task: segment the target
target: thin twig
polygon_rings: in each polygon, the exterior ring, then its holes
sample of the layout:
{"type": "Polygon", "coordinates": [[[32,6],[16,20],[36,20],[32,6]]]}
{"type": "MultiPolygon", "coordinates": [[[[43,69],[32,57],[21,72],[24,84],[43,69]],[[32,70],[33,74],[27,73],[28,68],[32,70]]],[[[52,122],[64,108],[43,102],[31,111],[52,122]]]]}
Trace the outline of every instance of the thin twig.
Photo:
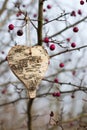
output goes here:
{"type": "Polygon", "coordinates": [[[69,29],[79,24],[85,20],[87,19],[87,16],[82,19],[78,21],[73,24],[66,27],[60,31],[48,37],[50,38],[54,37],[69,29]]]}
{"type": "Polygon", "coordinates": [[[62,14],[56,18],[53,19],[43,24],[44,25],[45,25],[54,21],[59,21],[59,19],[65,16],[71,14],[69,13],[64,13],[66,14],[62,14]]]}
{"type": "MultiPolygon", "coordinates": [[[[77,88],[76,89],[70,90],[69,91],[67,90],[67,91],[60,91],[61,94],[67,94],[67,93],[77,92],[77,91],[83,91],[83,92],[87,92],[87,88],[83,86],[80,87],[80,86],[77,86],[77,88]],[[78,87],[79,87],[79,88],[78,87]]],[[[22,97],[21,98],[18,98],[12,101],[14,101],[6,102],[6,103],[2,103],[2,104],[0,104],[0,107],[2,107],[7,105],[14,104],[14,103],[17,103],[18,101],[21,101],[21,100],[27,100],[27,99],[30,99],[28,97],[24,97],[22,98],[22,97]]],[[[52,96],[53,93],[52,92],[47,92],[42,94],[38,94],[36,97],[36,98],[40,98],[45,96],[52,96]]],[[[76,87],[76,85],[72,84],[69,83],[69,84],[68,83],[63,83],[68,85],[74,85],[76,87]]],[[[29,109],[31,109],[31,106],[30,107],[29,109]]],[[[28,103],[28,105],[30,104],[28,103]]],[[[28,113],[29,114],[30,112],[28,113]]],[[[32,104],[31,105],[32,105],[32,104]]],[[[29,107],[29,106],[28,106],[29,107]]],[[[30,117],[29,117],[30,118],[30,117]]]]}
{"type": "Polygon", "coordinates": [[[79,50],[87,47],[87,45],[86,45],[73,49],[68,49],[55,54],[49,57],[51,58],[58,55],[65,53],[71,52],[76,50],[81,51],[79,50]]]}
{"type": "Polygon", "coordinates": [[[0,65],[4,63],[5,61],[6,63],[6,59],[5,59],[1,61],[0,60],[0,65]]]}

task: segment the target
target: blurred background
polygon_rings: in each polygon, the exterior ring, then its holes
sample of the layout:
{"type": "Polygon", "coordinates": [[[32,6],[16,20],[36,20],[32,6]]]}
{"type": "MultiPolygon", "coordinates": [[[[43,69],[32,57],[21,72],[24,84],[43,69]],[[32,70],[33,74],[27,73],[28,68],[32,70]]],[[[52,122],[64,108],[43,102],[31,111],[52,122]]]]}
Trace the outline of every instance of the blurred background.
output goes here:
{"type": "MultiPolygon", "coordinates": [[[[66,130],[70,129],[75,130],[79,129],[82,130],[86,130],[87,128],[87,68],[87,10],[87,4],[84,0],[82,5],[81,0],[74,0],[68,1],[62,0],[55,0],[53,1],[49,0],[45,0],[43,6],[43,46],[47,51],[50,57],[48,69],[38,88],[37,92],[37,96],[34,100],[32,106],[31,112],[32,118],[32,130],[66,130]],[[73,30],[74,27],[78,28],[78,32],[76,34],[73,30]],[[50,47],[52,44],[55,45],[55,49],[53,51],[50,47]],[[47,36],[49,42],[44,40],[47,36]],[[62,66],[60,65],[62,62],[62,66]],[[71,44],[74,43],[74,45],[71,44]]],[[[26,45],[27,41],[26,36],[26,27],[24,19],[24,15],[23,12],[27,12],[30,19],[29,26],[29,37],[30,35],[29,44],[31,40],[32,46],[37,44],[38,12],[38,0],[30,0],[26,1],[20,0],[0,0],[0,130],[27,130],[27,105],[28,99],[26,89],[24,85],[18,79],[13,73],[10,68],[7,61],[7,56],[9,51],[13,46],[18,45],[26,45]],[[14,29],[10,31],[9,26],[10,24],[14,25],[14,29]],[[20,30],[24,33],[20,36],[16,33],[20,30]]]]}

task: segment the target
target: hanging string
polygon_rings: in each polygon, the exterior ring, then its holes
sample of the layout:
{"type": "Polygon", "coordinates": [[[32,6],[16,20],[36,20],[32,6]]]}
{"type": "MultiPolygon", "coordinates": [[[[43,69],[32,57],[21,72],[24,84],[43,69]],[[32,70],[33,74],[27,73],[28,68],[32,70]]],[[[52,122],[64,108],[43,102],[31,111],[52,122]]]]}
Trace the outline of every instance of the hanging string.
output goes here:
{"type": "Polygon", "coordinates": [[[29,46],[30,48],[30,54],[31,52],[31,39],[30,32],[30,28],[29,24],[30,24],[29,18],[30,17],[26,16],[26,46],[29,46]]]}

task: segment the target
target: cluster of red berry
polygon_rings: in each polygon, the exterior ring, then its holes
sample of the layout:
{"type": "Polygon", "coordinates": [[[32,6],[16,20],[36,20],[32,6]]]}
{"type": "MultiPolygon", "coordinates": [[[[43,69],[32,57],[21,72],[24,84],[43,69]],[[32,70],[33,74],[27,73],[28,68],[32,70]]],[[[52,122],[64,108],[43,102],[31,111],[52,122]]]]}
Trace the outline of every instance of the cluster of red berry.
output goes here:
{"type": "Polygon", "coordinates": [[[50,46],[49,45],[49,41],[50,43],[49,37],[46,37],[43,39],[43,43],[44,41],[47,45],[48,46],[49,46],[50,50],[52,51],[55,50],[55,44],[53,42],[50,46]]]}
{"type": "Polygon", "coordinates": [[[59,92],[55,92],[51,95],[53,95],[53,97],[60,97],[61,95],[61,93],[59,92]]]}
{"type": "MultiPolygon", "coordinates": [[[[13,24],[9,24],[8,29],[10,30],[14,30],[14,26],[15,27],[13,24]]],[[[17,33],[18,36],[22,36],[23,35],[23,31],[22,30],[18,30],[17,33]]]]}
{"type": "MultiPolygon", "coordinates": [[[[69,14],[72,16],[76,17],[76,11],[74,10],[69,14]]],[[[77,13],[80,15],[82,15],[82,13],[81,9],[78,9],[77,13]]]]}

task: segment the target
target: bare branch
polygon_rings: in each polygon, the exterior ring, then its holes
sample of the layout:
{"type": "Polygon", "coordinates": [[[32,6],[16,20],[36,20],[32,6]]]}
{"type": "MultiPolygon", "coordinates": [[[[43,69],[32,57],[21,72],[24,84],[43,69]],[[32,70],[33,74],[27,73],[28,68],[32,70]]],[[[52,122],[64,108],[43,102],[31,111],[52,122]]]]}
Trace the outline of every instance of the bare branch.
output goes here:
{"type": "Polygon", "coordinates": [[[86,45],[73,49],[68,49],[64,51],[62,51],[58,53],[51,56],[49,57],[51,58],[58,55],[70,52],[71,52],[76,50],[81,51],[79,50],[87,47],[87,45],[86,45]]]}
{"type": "Polygon", "coordinates": [[[54,37],[69,29],[76,25],[80,24],[82,22],[87,19],[87,16],[77,22],[73,24],[66,27],[60,31],[48,37],[50,38],[54,37]]]}
{"type": "Polygon", "coordinates": [[[0,15],[3,13],[6,7],[8,0],[5,0],[3,4],[2,9],[0,11],[0,15]]]}

